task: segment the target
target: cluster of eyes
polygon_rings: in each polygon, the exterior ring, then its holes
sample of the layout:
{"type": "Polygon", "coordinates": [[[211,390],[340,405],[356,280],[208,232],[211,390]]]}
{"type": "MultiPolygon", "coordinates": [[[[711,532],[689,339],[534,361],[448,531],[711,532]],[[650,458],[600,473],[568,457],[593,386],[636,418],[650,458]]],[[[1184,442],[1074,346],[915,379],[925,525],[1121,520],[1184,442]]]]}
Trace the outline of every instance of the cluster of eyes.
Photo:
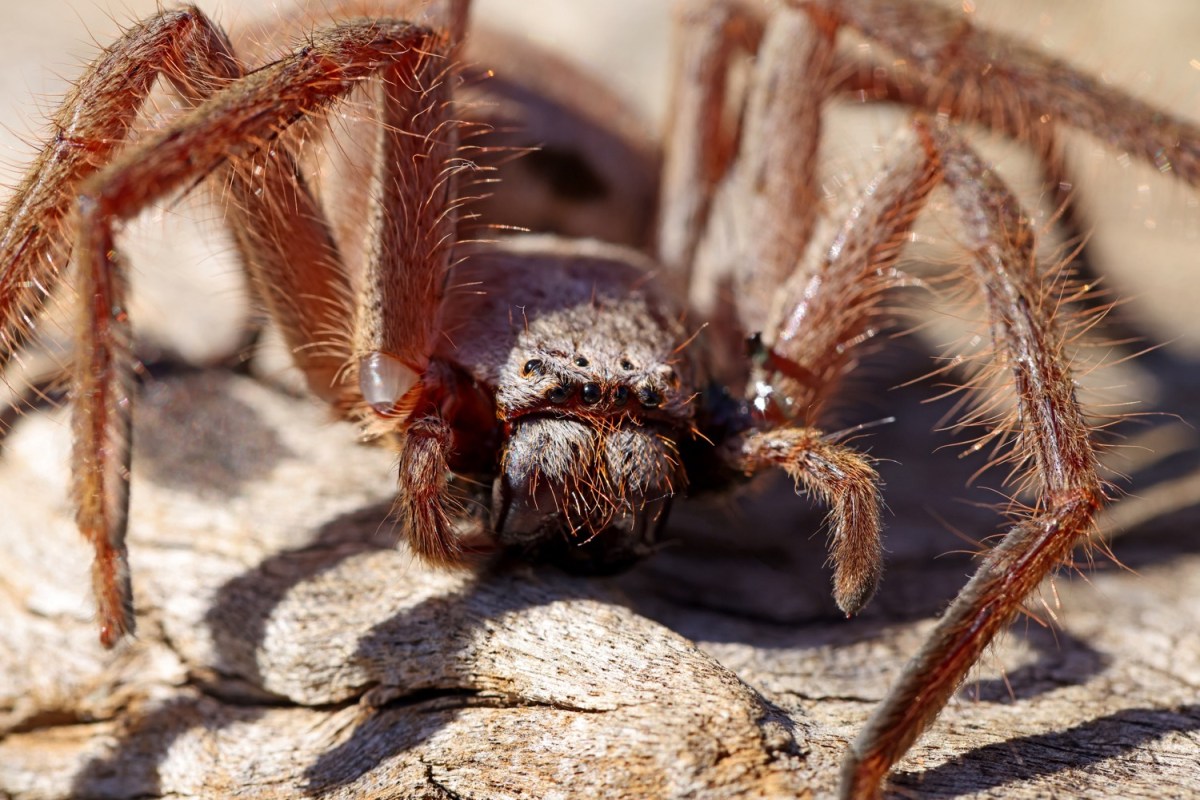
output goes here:
{"type": "MultiPolygon", "coordinates": [[[[560,405],[565,403],[578,393],[579,398],[582,403],[589,406],[599,404],[604,398],[604,391],[597,382],[586,382],[581,385],[573,381],[565,381],[557,384],[548,391],[545,396],[553,404],[560,405]]],[[[655,408],[661,405],[663,399],[661,393],[645,384],[637,390],[637,399],[644,408],[655,408]]],[[[622,384],[615,387],[612,393],[611,402],[613,406],[622,407],[628,403],[631,395],[631,388],[622,384]]],[[[522,375],[527,378],[544,374],[544,364],[542,360],[534,358],[527,361],[522,367],[522,375]]],[[[619,364],[624,371],[631,371],[636,368],[628,359],[622,358],[619,364]]],[[[589,363],[588,359],[582,356],[575,356],[574,364],[579,367],[587,367],[589,363]]]]}

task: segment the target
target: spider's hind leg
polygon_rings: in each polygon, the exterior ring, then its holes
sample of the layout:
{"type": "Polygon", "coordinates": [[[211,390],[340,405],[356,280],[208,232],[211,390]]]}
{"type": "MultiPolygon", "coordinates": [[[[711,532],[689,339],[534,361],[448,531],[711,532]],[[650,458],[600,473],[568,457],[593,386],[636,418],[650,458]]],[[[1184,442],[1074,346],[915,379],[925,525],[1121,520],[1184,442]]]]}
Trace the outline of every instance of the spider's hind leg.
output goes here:
{"type": "Polygon", "coordinates": [[[982,652],[1018,612],[1027,596],[1067,559],[1072,549],[1094,531],[1094,517],[1105,498],[1087,422],[1080,407],[1065,352],[1067,336],[1059,314],[1061,284],[1037,268],[1034,231],[1011,192],[957,134],[947,128],[932,131],[943,163],[943,176],[964,223],[965,243],[972,256],[969,270],[988,307],[998,365],[1010,369],[1015,397],[1015,414],[999,431],[1014,443],[1016,465],[1031,467],[1029,481],[1038,498],[1026,517],[1018,520],[990,552],[849,749],[843,768],[841,797],[877,797],[879,782],[945,705],[982,652]]]}

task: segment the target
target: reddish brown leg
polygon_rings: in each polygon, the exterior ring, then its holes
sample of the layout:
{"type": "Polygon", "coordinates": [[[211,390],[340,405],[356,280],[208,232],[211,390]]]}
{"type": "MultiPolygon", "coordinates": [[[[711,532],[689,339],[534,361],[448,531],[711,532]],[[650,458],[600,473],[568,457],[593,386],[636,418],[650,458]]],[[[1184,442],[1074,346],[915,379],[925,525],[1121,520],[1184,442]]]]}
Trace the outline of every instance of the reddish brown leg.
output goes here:
{"type": "Polygon", "coordinates": [[[763,335],[768,354],[753,380],[755,404],[767,423],[781,427],[757,432],[734,439],[726,457],[747,474],[767,466],[783,467],[796,482],[830,504],[835,600],[848,615],[857,612],[872,595],[881,573],[880,510],[876,473],[865,456],[829,441],[816,429],[790,427],[797,417],[812,423],[818,416],[820,403],[841,376],[856,345],[868,337],[886,291],[897,283],[893,267],[912,223],[933,186],[938,166],[928,129],[919,124],[902,132],[888,147],[885,165],[847,212],[841,225],[819,224],[816,240],[786,283],[763,335]]]}
{"type": "MultiPolygon", "coordinates": [[[[104,641],[109,645],[132,627],[127,580],[122,579],[127,476],[130,395],[129,391],[128,320],[124,310],[124,288],[113,240],[114,226],[165,194],[202,178],[229,160],[252,153],[269,144],[291,121],[318,111],[381,68],[403,63],[411,71],[437,57],[429,54],[439,41],[427,31],[404,23],[382,21],[341,26],[313,38],[307,48],[231,84],[141,147],[123,155],[86,184],[80,195],[82,257],[78,290],[85,301],[76,371],[79,389],[75,412],[76,491],[81,504],[80,527],[100,547],[99,595],[104,641]]],[[[313,297],[306,301],[321,309],[328,297],[313,297]]]]}
{"type": "Polygon", "coordinates": [[[1059,285],[1042,277],[1035,261],[1035,235],[1014,197],[982,160],[948,129],[934,133],[944,164],[944,177],[964,221],[966,245],[975,256],[970,270],[988,305],[997,353],[1011,369],[1019,414],[1011,426],[1021,463],[1031,463],[1040,493],[1032,515],[1009,530],[938,623],[936,629],[849,748],[842,775],[841,796],[848,798],[877,797],[885,774],[935,718],[996,634],[1010,623],[1027,596],[1093,531],[1093,517],[1104,499],[1088,427],[1078,403],[1064,353],[1065,332],[1055,319],[1059,285]]]}
{"type": "MultiPolygon", "coordinates": [[[[57,135],[44,151],[5,212],[5,241],[17,248],[0,254],[8,259],[0,284],[0,300],[9,303],[0,319],[0,338],[8,344],[29,327],[72,247],[64,221],[81,182],[104,166],[120,143],[157,75],[167,77],[185,101],[195,104],[231,83],[242,71],[223,33],[196,9],[168,12],[133,28],[84,74],[56,117],[57,135]],[[23,280],[38,290],[23,296],[8,283],[23,280]]],[[[228,184],[233,202],[228,212],[245,263],[288,340],[297,346],[314,341],[316,334],[347,314],[335,313],[336,299],[346,294],[333,246],[316,205],[298,177],[291,154],[278,147],[270,155],[235,164],[228,184]],[[298,303],[297,298],[329,297],[326,303],[298,303]]],[[[90,368],[114,391],[81,395],[82,404],[108,408],[92,418],[78,417],[75,461],[80,527],[97,549],[94,577],[105,643],[111,643],[132,626],[123,541],[127,500],[125,484],[128,453],[128,376],[124,374],[130,335],[124,316],[93,309],[89,315],[105,327],[99,332],[115,344],[108,356],[90,347],[90,323],[83,323],[76,371],[90,368]],[[81,476],[107,474],[102,486],[81,476]],[[91,449],[99,440],[105,443],[101,451],[91,449]]],[[[344,354],[332,361],[308,347],[296,356],[317,393],[329,397],[332,376],[345,359],[344,354]]],[[[100,295],[122,296],[121,275],[113,272],[100,295]]]]}
{"type": "MultiPolygon", "coordinates": [[[[153,82],[161,74],[170,79],[188,100],[205,96],[241,73],[222,33],[198,11],[190,8],[164,14],[133,28],[90,67],[65,100],[53,122],[56,132],[5,209],[0,247],[0,351],[7,355],[18,339],[32,330],[34,322],[72,250],[66,223],[81,182],[101,168],[122,143],[153,82]]],[[[102,641],[109,645],[133,627],[123,535],[126,520],[129,427],[128,324],[122,309],[97,307],[104,296],[123,297],[122,276],[112,273],[98,294],[81,293],[88,306],[87,320],[98,319],[99,333],[112,344],[106,354],[90,348],[90,321],[81,321],[80,348],[74,369],[96,375],[99,381],[79,389],[78,402],[96,413],[77,415],[75,452],[76,476],[75,492],[80,529],[97,550],[92,575],[100,613],[102,641]]]]}
{"type": "Polygon", "coordinates": [[[1068,125],[1094,135],[1117,151],[1130,153],[1192,185],[1200,185],[1200,127],[1151,106],[1106,83],[1003,34],[974,27],[967,16],[933,4],[906,0],[791,0],[796,4],[830,15],[884,45],[896,56],[861,64],[842,60],[836,71],[845,78],[841,88],[865,99],[899,101],[965,122],[982,124],[1032,145],[1036,151],[1043,153],[1056,125],[1068,125]]]}
{"type": "Polygon", "coordinates": [[[731,0],[711,0],[700,3],[680,3],[675,10],[673,52],[674,71],[668,107],[657,244],[658,259],[677,279],[681,289],[688,284],[695,253],[709,210],[715,188],[726,172],[734,156],[738,138],[737,123],[729,108],[733,61],[757,51],[762,35],[763,22],[747,8],[731,0]]]}
{"type": "Polygon", "coordinates": [[[834,597],[840,609],[848,615],[856,614],[874,593],[882,571],[882,548],[879,534],[881,529],[880,516],[882,503],[878,488],[878,475],[866,457],[849,448],[830,442],[822,432],[811,428],[782,428],[742,434],[725,443],[723,455],[727,463],[749,475],[768,467],[783,468],[796,484],[830,506],[831,560],[834,566],[834,597]]]}

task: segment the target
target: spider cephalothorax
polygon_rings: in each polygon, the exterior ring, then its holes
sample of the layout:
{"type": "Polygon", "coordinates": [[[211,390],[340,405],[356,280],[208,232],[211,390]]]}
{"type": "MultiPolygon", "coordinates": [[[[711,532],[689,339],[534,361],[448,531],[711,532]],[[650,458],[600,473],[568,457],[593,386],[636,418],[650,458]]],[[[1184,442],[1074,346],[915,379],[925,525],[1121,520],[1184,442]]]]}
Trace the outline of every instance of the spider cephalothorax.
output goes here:
{"type": "Polygon", "coordinates": [[[297,15],[303,46],[251,71],[223,33],[196,8],[166,11],[133,28],[90,67],[54,119],[55,133],[6,210],[0,229],[0,352],[7,359],[27,343],[73,248],[80,309],[73,375],[77,525],[97,549],[93,577],[104,644],[111,646],[135,626],[124,547],[134,358],[115,230],[147,205],[208,179],[219,183],[238,251],[254,289],[313,395],[398,454],[398,525],[414,551],[435,564],[456,564],[474,549],[510,548],[583,568],[609,570],[650,552],[675,496],[721,488],[768,468],[782,469],[804,490],[829,505],[834,597],[848,615],[869,601],[882,569],[879,481],[870,459],[817,427],[826,401],[906,281],[895,264],[931,191],[946,188],[966,255],[956,277],[973,287],[987,311],[995,358],[973,384],[990,392],[1003,370],[1012,388],[1011,403],[981,404],[966,421],[988,427],[979,442],[1011,444],[1034,499],[1014,505],[1014,520],[847,754],[842,794],[869,797],[1037,585],[1089,537],[1105,497],[1089,424],[1076,396],[1068,345],[1088,314],[1065,320],[1059,309],[1090,299],[1063,267],[1038,264],[1035,227],[1009,189],[963,137],[959,124],[985,125],[1029,144],[1061,187],[1057,127],[1073,125],[1197,184],[1200,131],[1008,39],[973,28],[965,18],[908,0],[796,0],[752,6],[734,1],[685,3],[678,20],[681,51],[657,211],[631,209],[653,177],[611,197],[621,224],[578,222],[570,201],[595,207],[624,173],[652,163],[594,84],[569,75],[604,112],[569,111],[569,92],[549,85],[549,62],[504,86],[495,116],[457,106],[467,2],[431,3],[420,25],[398,20],[385,3],[346,1],[348,21],[310,31],[311,17],[297,15]],[[825,100],[839,94],[919,109],[886,146],[874,180],[841,211],[824,208],[816,164],[825,100]],[[368,163],[347,168],[356,191],[343,214],[326,215],[301,168],[313,117],[370,90],[368,163]],[[560,237],[456,243],[468,226],[474,157],[502,166],[516,148],[548,142],[492,192],[483,221],[596,234],[618,231],[646,252],[560,237]],[[189,108],[165,128],[120,149],[160,73],[189,108]],[[891,58],[839,50],[840,31],[849,28],[881,41],[891,58]],[[513,118],[545,127],[513,142],[513,118]],[[537,173],[562,192],[526,191],[537,173]],[[619,160],[606,171],[588,160],[601,152],[619,160]],[[655,244],[643,241],[648,218],[657,220],[655,244]]]}
{"type": "MultiPolygon", "coordinates": [[[[611,569],[650,552],[656,531],[665,523],[672,497],[686,489],[687,478],[679,451],[679,440],[694,437],[694,376],[681,315],[656,285],[651,262],[632,259],[629,251],[593,243],[564,252],[558,239],[532,237],[472,252],[451,271],[450,282],[461,287],[446,305],[443,324],[448,335],[426,373],[423,404],[433,416],[414,424],[448,431],[447,466],[457,474],[482,476],[490,511],[486,524],[500,544],[592,571],[611,569]],[[430,375],[461,375],[458,381],[430,380],[430,375]]],[[[434,561],[454,560],[460,543],[450,534],[412,537],[419,553],[434,561]]],[[[399,498],[402,519],[415,521],[423,511],[399,498]]],[[[401,458],[401,470],[420,462],[415,453],[401,458]]]]}

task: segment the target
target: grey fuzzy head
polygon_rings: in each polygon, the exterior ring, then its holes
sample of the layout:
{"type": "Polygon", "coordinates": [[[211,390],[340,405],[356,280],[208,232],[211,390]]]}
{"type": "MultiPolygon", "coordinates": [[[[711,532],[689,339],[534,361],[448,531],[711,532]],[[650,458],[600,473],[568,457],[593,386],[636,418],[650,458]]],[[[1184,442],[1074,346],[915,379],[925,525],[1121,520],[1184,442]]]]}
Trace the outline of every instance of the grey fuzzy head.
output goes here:
{"type": "Polygon", "coordinates": [[[446,308],[449,338],[457,344],[444,355],[465,367],[479,384],[494,388],[495,410],[506,433],[493,493],[493,528],[502,544],[527,551],[567,547],[563,560],[607,564],[645,554],[665,519],[670,500],[687,483],[676,443],[693,432],[694,371],[684,346],[688,338],[679,313],[656,289],[653,263],[630,251],[595,243],[558,253],[555,240],[530,238],[481,252],[470,251],[455,270],[455,281],[468,289],[446,308]],[[605,552],[598,559],[592,542],[605,552]]]}
{"type": "Polygon", "coordinates": [[[525,417],[513,427],[493,493],[493,523],[502,545],[553,558],[561,563],[586,563],[590,572],[617,568],[648,553],[666,518],[672,497],[686,487],[686,476],[673,439],[654,426],[625,421],[608,425],[566,417],[525,417]]]}

